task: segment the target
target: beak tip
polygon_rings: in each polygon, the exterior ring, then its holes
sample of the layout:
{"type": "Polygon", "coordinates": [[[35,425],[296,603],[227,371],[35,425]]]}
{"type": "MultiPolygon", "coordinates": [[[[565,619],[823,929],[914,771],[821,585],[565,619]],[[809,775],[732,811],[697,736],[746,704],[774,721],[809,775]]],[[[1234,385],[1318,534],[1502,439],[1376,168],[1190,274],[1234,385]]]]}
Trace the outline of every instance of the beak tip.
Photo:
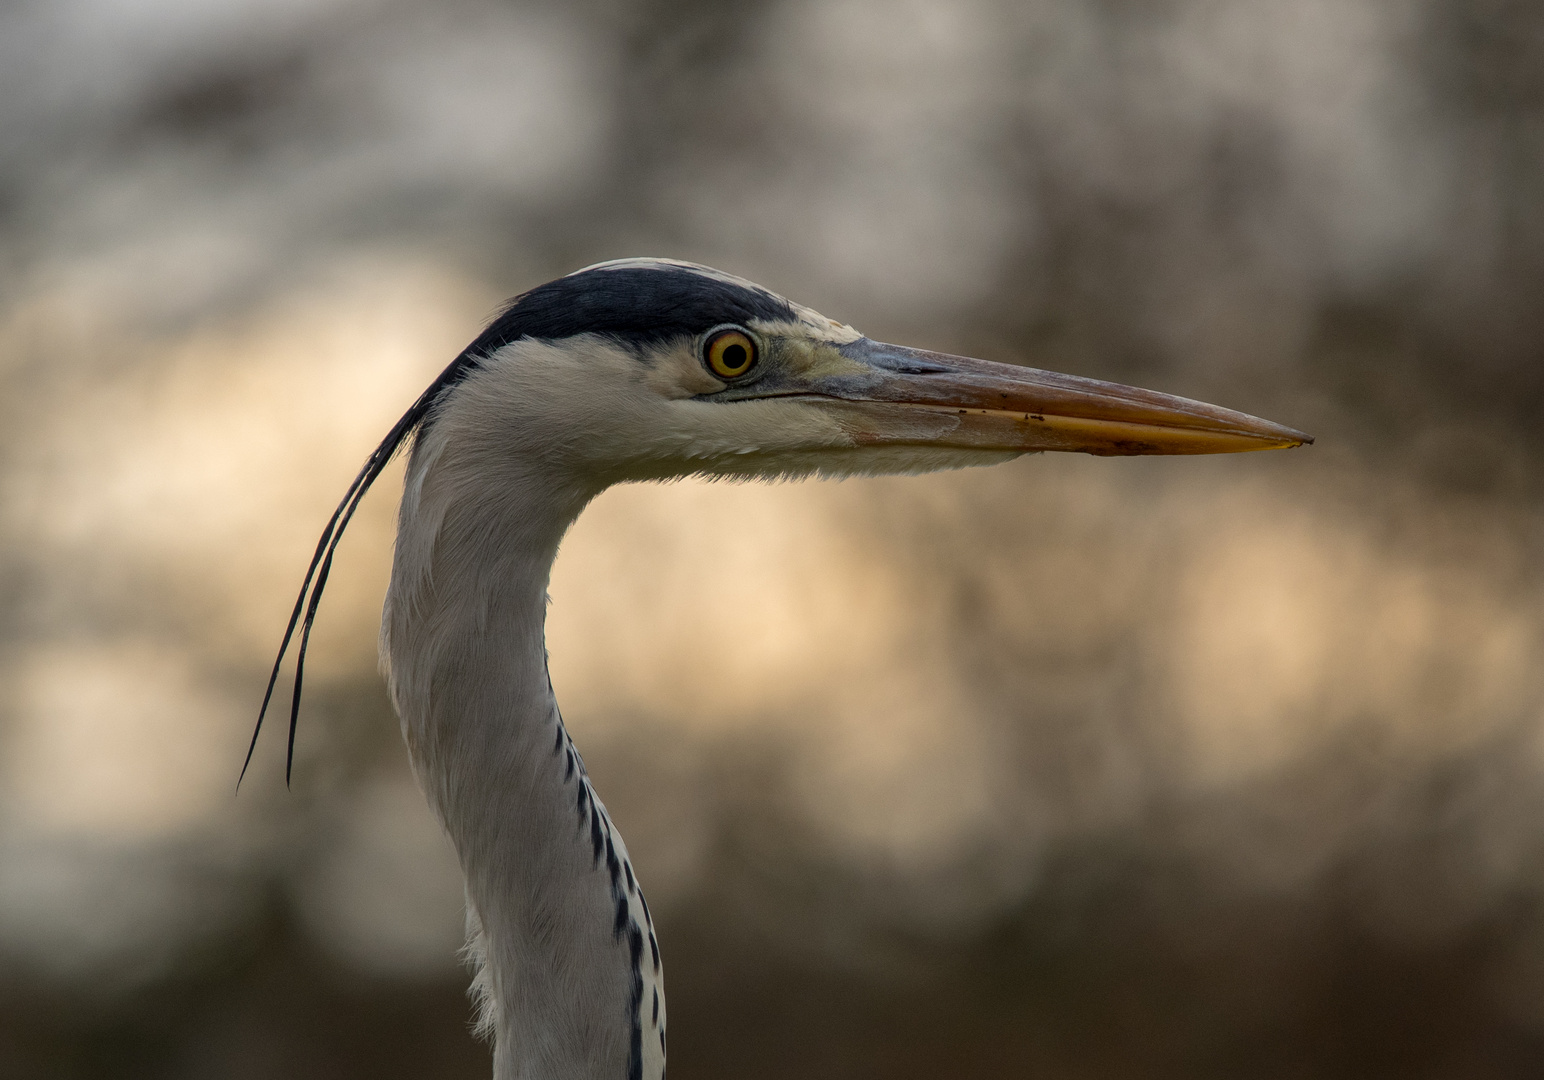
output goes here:
{"type": "Polygon", "coordinates": [[[1290,449],[1313,444],[1315,440],[1314,436],[1282,424],[1242,414],[1236,414],[1245,422],[1239,425],[1242,430],[1266,443],[1261,449],[1290,449]]]}

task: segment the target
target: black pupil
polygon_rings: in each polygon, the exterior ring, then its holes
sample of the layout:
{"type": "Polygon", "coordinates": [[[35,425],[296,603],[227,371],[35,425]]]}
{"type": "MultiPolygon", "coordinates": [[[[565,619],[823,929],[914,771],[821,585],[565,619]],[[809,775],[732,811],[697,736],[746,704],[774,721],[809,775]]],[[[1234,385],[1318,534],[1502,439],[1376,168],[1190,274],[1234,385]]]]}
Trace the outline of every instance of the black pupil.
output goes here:
{"type": "Polygon", "coordinates": [[[738,369],[748,364],[748,353],[744,345],[737,343],[726,346],[721,355],[721,361],[727,369],[738,369]]]}

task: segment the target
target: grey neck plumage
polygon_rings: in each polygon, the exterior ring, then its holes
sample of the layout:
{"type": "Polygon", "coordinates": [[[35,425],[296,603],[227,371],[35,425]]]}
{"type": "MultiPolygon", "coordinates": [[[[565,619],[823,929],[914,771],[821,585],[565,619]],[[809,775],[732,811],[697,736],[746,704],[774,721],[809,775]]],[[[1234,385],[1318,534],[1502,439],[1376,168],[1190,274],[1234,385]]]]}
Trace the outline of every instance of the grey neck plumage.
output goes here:
{"type": "Polygon", "coordinates": [[[470,953],[481,964],[476,983],[483,1027],[493,1035],[496,1080],[653,1080],[664,1076],[665,1018],[661,969],[652,920],[619,834],[595,794],[562,722],[547,673],[543,633],[547,581],[560,538],[594,492],[556,480],[501,446],[481,445],[446,416],[421,438],[411,457],[400,516],[396,555],[382,628],[382,657],[418,779],[456,846],[466,880],[470,953]],[[465,498],[467,476],[487,477],[489,468],[505,472],[497,500],[465,498]]]}

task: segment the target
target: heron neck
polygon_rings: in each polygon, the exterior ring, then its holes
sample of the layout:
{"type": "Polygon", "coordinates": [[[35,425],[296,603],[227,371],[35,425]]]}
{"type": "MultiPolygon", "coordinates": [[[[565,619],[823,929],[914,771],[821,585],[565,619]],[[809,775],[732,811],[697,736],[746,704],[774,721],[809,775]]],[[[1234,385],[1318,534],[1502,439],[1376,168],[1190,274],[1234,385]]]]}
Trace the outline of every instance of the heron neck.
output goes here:
{"type": "Polygon", "coordinates": [[[663,1077],[664,1016],[658,951],[649,914],[625,849],[564,727],[548,677],[543,633],[547,584],[560,537],[589,498],[583,490],[517,477],[491,502],[457,498],[457,492],[482,489],[459,483],[444,459],[421,463],[415,453],[401,510],[397,550],[383,624],[383,657],[416,774],[455,845],[466,878],[470,951],[483,965],[475,983],[483,1005],[482,1024],[493,1033],[496,1080],[663,1077]]]}

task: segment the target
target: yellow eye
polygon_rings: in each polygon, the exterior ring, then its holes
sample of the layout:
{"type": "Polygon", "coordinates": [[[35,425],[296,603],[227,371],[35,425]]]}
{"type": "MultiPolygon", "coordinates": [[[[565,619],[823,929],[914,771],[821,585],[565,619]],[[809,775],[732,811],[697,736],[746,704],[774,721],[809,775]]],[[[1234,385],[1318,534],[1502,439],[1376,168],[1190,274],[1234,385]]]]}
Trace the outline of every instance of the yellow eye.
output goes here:
{"type": "Polygon", "coordinates": [[[757,362],[756,345],[746,333],[735,329],[726,329],[713,334],[706,343],[705,351],[708,364],[713,373],[723,378],[736,378],[748,372],[757,362]]]}

